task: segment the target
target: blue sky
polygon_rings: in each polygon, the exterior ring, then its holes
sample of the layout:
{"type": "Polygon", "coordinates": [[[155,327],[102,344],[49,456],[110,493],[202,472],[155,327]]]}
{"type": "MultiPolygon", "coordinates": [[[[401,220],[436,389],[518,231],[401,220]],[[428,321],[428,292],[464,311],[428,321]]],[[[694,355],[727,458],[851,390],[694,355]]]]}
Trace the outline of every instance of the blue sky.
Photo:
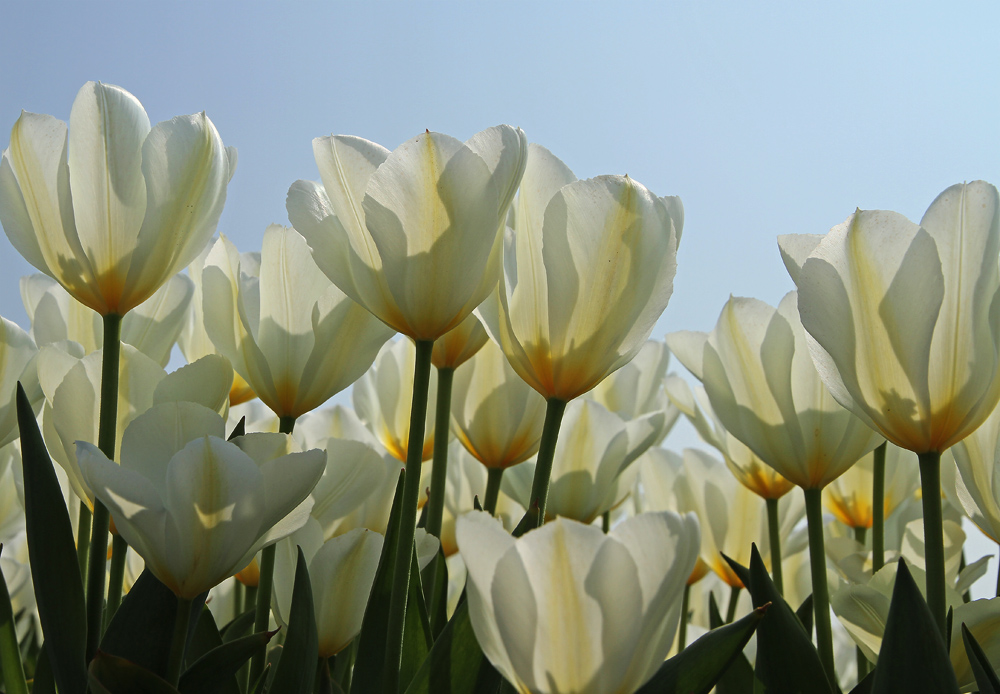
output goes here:
{"type": "MultiPolygon", "coordinates": [[[[952,183],[980,178],[1000,184],[1000,4],[994,3],[666,3],[512,2],[498,3],[98,3],[11,2],[3,4],[4,38],[0,46],[0,148],[22,108],[67,119],[74,96],[85,80],[100,80],[123,86],[141,99],[153,122],[204,109],[241,157],[219,228],[243,250],[257,250],[268,223],[287,223],[283,200],[293,180],[319,178],[311,151],[311,138],[332,133],[357,134],[391,148],[426,128],[463,138],[500,122],[515,124],[566,162],[579,177],[625,172],[659,195],[681,195],[687,215],[673,297],[653,336],[680,329],[710,330],[729,294],[753,296],[775,305],[792,286],[776,249],[777,234],[825,232],[857,209],[894,209],[917,221],[937,194],[952,183]]],[[[25,326],[17,279],[31,270],[3,236],[0,240],[0,314],[25,326]]],[[[677,447],[697,442],[691,429],[682,425],[667,443],[677,447]]]]}

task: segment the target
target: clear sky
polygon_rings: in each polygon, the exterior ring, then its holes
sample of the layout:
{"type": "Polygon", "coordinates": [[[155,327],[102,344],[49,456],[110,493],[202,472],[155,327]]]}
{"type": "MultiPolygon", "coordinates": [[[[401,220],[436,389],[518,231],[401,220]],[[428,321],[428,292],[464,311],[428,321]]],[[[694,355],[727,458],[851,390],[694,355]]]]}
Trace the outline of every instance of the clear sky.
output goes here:
{"type": "MultiPolygon", "coordinates": [[[[283,202],[289,185],[298,178],[318,179],[311,138],[336,133],[359,135],[391,148],[427,128],[464,138],[500,122],[515,124],[566,162],[580,178],[625,172],[658,195],[681,195],[687,216],[672,299],[653,336],[680,329],[711,330],[728,295],[754,296],[775,305],[793,286],[780,261],[775,237],[787,233],[823,233],[858,209],[894,209],[917,221],[937,194],[952,183],[980,178],[1000,185],[1000,3],[823,3],[670,2],[339,3],[185,2],[55,3],[0,0],[4,30],[0,50],[0,148],[22,108],[67,119],[76,92],[87,79],[119,84],[138,96],[154,122],[205,109],[227,144],[239,149],[239,164],[219,227],[242,250],[257,250],[268,223],[288,223],[283,202]]],[[[0,314],[26,325],[18,291],[18,276],[32,271],[4,238],[0,238],[0,314]]],[[[682,424],[666,443],[676,448],[697,442],[693,431],[682,424]]]]}

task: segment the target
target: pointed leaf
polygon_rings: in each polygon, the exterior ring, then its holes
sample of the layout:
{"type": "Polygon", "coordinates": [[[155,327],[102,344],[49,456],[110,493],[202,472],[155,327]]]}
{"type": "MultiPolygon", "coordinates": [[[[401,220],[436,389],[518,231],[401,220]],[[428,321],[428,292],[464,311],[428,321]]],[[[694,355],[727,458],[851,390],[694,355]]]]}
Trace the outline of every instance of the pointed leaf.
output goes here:
{"type": "MultiPolygon", "coordinates": [[[[716,684],[716,694],[745,694],[753,690],[754,682],[753,668],[743,652],[736,654],[732,663],[724,672],[716,684]]],[[[714,593],[710,593],[709,616],[711,630],[722,627],[725,623],[718,608],[714,593]]]]}
{"type": "Polygon", "coordinates": [[[476,639],[468,612],[468,603],[463,600],[457,608],[451,620],[447,623],[407,688],[404,694],[477,694],[481,692],[495,693],[503,679],[484,657],[476,639]]]}
{"type": "Polygon", "coordinates": [[[194,623],[190,631],[190,636],[185,651],[185,665],[188,666],[196,661],[209,651],[221,645],[222,641],[211,611],[204,607],[193,621],[194,623]]]}
{"type": "Polygon", "coordinates": [[[318,658],[318,639],[313,601],[313,595],[308,573],[308,566],[301,548],[299,546],[288,629],[271,687],[276,691],[285,694],[312,694],[318,658]]]}
{"type": "Polygon", "coordinates": [[[774,587],[755,544],[752,549],[748,586],[755,608],[771,602],[767,615],[758,628],[757,649],[755,676],[763,686],[763,691],[769,694],[795,694],[802,692],[833,694],[834,689],[827,679],[814,644],[799,619],[774,587]]]}
{"type": "Polygon", "coordinates": [[[398,532],[399,518],[401,509],[403,482],[405,471],[401,471],[399,477],[383,544],[382,553],[367,605],[358,640],[358,653],[354,670],[351,690],[355,694],[381,691],[385,657],[386,644],[394,562],[392,551],[398,532]]]}
{"type": "Polygon", "coordinates": [[[234,428],[226,440],[231,441],[237,437],[244,436],[246,433],[245,426],[246,428],[246,416],[243,416],[234,428]]]}
{"type": "Polygon", "coordinates": [[[689,645],[679,654],[665,662],[651,679],[638,690],[636,694],[707,694],[726,672],[735,659],[742,654],[742,650],[769,611],[769,607],[759,607],[744,617],[730,624],[714,629],[689,645]]]}
{"type": "Polygon", "coordinates": [[[49,456],[44,444],[30,403],[22,387],[17,383],[16,405],[21,442],[26,530],[32,579],[39,617],[46,638],[45,645],[54,680],[62,694],[82,694],[86,691],[88,678],[85,659],[85,649],[87,637],[84,593],[72,529],[65,501],[49,456]]]}
{"type": "Polygon", "coordinates": [[[261,632],[226,642],[209,651],[190,666],[180,679],[178,688],[181,694],[213,694],[219,692],[227,692],[234,686],[239,690],[234,677],[239,670],[250,658],[270,641],[276,632],[261,632]]]}
{"type": "Polygon", "coordinates": [[[89,680],[92,691],[98,694],[178,694],[178,691],[162,678],[138,665],[127,660],[98,650],[89,667],[89,680]]]}
{"type": "Polygon", "coordinates": [[[34,674],[32,689],[32,694],[56,694],[56,687],[52,670],[48,657],[48,653],[44,645],[39,652],[34,674]]]}
{"type": "Polygon", "coordinates": [[[407,606],[405,617],[403,646],[399,678],[400,688],[405,689],[427,656],[433,643],[427,610],[423,597],[420,572],[414,547],[411,553],[411,568],[407,606]]]}
{"type": "Polygon", "coordinates": [[[255,609],[251,608],[229,622],[220,630],[220,634],[224,643],[240,638],[249,634],[253,626],[255,614],[255,609]]]}
{"type": "Polygon", "coordinates": [[[850,694],[871,694],[872,688],[874,681],[874,670],[868,673],[850,692],[850,694]]]}
{"type": "Polygon", "coordinates": [[[750,570],[730,558],[723,553],[720,553],[725,560],[729,565],[745,587],[749,587],[750,577],[750,570]]]}
{"type": "Polygon", "coordinates": [[[891,692],[925,692],[939,694],[956,694],[959,690],[946,647],[930,611],[908,569],[904,560],[900,558],[884,636],[880,650],[872,688],[873,694],[887,694],[891,692]]]}
{"type": "Polygon", "coordinates": [[[810,594],[801,604],[796,611],[796,615],[807,634],[812,634],[813,628],[813,621],[814,611],[812,594],[810,594]]]}
{"type": "Polygon", "coordinates": [[[982,648],[967,626],[963,622],[962,627],[963,642],[973,671],[980,694],[1000,694],[1000,680],[982,648]]]}

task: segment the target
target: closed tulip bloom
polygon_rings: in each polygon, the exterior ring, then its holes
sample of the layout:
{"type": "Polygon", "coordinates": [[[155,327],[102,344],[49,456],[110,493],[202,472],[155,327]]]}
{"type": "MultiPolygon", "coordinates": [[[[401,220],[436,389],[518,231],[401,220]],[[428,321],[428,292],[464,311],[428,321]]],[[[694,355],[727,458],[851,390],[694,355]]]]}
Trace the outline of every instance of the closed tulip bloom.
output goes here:
{"type": "MultiPolygon", "coordinates": [[[[872,528],[874,507],[873,492],[873,453],[868,453],[844,474],[826,487],[824,494],[824,504],[839,521],[852,528],[872,528]]],[[[888,518],[904,500],[913,496],[919,484],[918,476],[914,473],[917,463],[916,455],[895,446],[887,446],[885,460],[885,475],[883,504],[884,518],[888,518]]]]}
{"type": "MultiPolygon", "coordinates": [[[[953,456],[958,472],[951,485],[944,485],[946,492],[953,492],[948,494],[950,501],[957,507],[964,510],[967,515],[985,535],[995,542],[1000,543],[1000,477],[997,473],[998,454],[1000,443],[1000,408],[996,408],[978,429],[949,450],[945,457],[953,456]]],[[[951,467],[946,459],[944,467],[951,467]]]]}
{"type": "MultiPolygon", "coordinates": [[[[358,380],[352,391],[353,402],[357,414],[367,425],[387,451],[400,461],[405,462],[409,435],[413,377],[416,353],[413,343],[408,340],[398,340],[385,345],[375,360],[373,367],[358,380]]],[[[428,407],[425,422],[425,433],[422,452],[422,461],[432,458],[435,434],[433,423],[434,411],[428,407]]],[[[432,402],[436,399],[437,387],[436,371],[431,370],[428,401],[432,402]]],[[[423,472],[429,472],[429,467],[423,472]]]]}
{"type": "Polygon", "coordinates": [[[489,340],[488,336],[480,321],[474,314],[471,314],[453,329],[439,338],[435,341],[431,359],[434,366],[439,369],[446,368],[455,369],[473,357],[489,340]]]}
{"type": "Polygon", "coordinates": [[[472,455],[488,468],[507,468],[525,461],[537,452],[542,432],[545,410],[545,400],[516,374],[497,345],[489,340],[466,367],[455,372],[452,395],[452,426],[456,437],[472,455]]]}
{"type": "Polygon", "coordinates": [[[998,195],[993,185],[980,181],[952,186],[936,197],[918,225],[890,211],[858,211],[824,237],[779,237],[786,266],[799,289],[799,308],[803,325],[813,339],[812,353],[820,372],[836,399],[898,446],[919,453],[944,451],[974,431],[989,415],[1000,397],[1000,315],[993,309],[1000,293],[998,195]]]}
{"type": "Polygon", "coordinates": [[[522,130],[503,125],[480,132],[464,143],[441,133],[426,132],[391,151],[359,137],[333,136],[314,139],[313,148],[323,185],[299,180],[289,190],[287,205],[290,221],[307,239],[322,270],[346,294],[372,312],[392,328],[416,340],[434,340],[460,324],[495,287],[500,269],[503,223],[524,169],[527,141],[522,130]]]}
{"type": "MultiPolygon", "coordinates": [[[[21,278],[20,284],[22,300],[30,320],[32,335],[39,346],[67,340],[79,343],[87,354],[103,347],[104,337],[101,318],[96,312],[73,299],[63,287],[45,274],[35,274],[21,278]]],[[[183,274],[173,276],[148,299],[127,314],[122,320],[121,341],[134,347],[164,367],[168,364],[171,351],[179,336],[193,297],[193,282],[183,274]]]]}
{"type": "Polygon", "coordinates": [[[168,279],[186,266],[209,240],[217,224],[236,159],[235,150],[227,150],[211,121],[204,113],[173,118],[151,128],[146,112],[135,97],[120,87],[88,81],[79,91],[70,114],[70,127],[51,116],[23,112],[13,128],[10,145],[0,161],[0,220],[12,244],[30,263],[59,282],[75,299],[102,315],[123,315],[149,298],[168,279]]]}
{"type": "Polygon", "coordinates": [[[514,232],[505,239],[504,270],[497,290],[479,310],[480,316],[518,374],[545,397],[568,401],[592,389],[608,375],[630,361],[639,352],[671,296],[681,220],[672,218],[669,204],[626,176],[605,176],[579,181],[560,160],[543,148],[532,143],[514,214],[514,232]]]}
{"type": "Polygon", "coordinates": [[[724,307],[716,326],[703,346],[703,382],[714,411],[728,430],[788,480],[805,489],[823,488],[881,442],[880,437],[833,398],[823,383],[810,357],[796,307],[796,294],[792,292],[785,296],[777,310],[756,299],[731,298],[724,307]]]}
{"type": "MultiPolygon", "coordinates": [[[[18,437],[18,428],[15,401],[16,383],[25,379],[26,370],[34,370],[34,359],[37,352],[36,346],[30,335],[16,324],[0,316],[0,448],[18,437]]],[[[40,402],[42,394],[38,388],[29,386],[26,390],[34,405],[40,402]]],[[[35,382],[37,377],[27,373],[28,380],[35,382]]]]}
{"type": "Polygon", "coordinates": [[[679,622],[682,590],[698,556],[699,530],[695,517],[665,513],[645,514],[625,520],[606,535],[600,529],[560,518],[515,540],[487,514],[475,511],[458,519],[458,544],[468,570],[469,611],[475,635],[487,658],[518,691],[536,694],[605,694],[634,692],[657,671],[670,649],[679,622]]]}
{"type": "Polygon", "coordinates": [[[752,492],[765,499],[777,499],[782,497],[795,486],[772,467],[763,463],[748,447],[727,431],[713,411],[703,386],[692,389],[680,376],[670,375],[665,382],[666,392],[671,401],[690,421],[702,439],[718,451],[737,480],[752,492]]]}
{"type": "Polygon", "coordinates": [[[290,534],[308,519],[309,504],[302,505],[322,474],[326,457],[322,451],[290,452],[290,438],[282,434],[252,434],[226,442],[223,419],[217,414],[195,403],[171,403],[154,407],[131,424],[122,439],[121,466],[109,460],[97,447],[78,441],[77,454],[86,482],[111,512],[119,533],[141,557],[156,577],[182,599],[192,599],[245,567],[260,548],[290,534]]]}
{"type": "Polygon", "coordinates": [[[271,225],[264,234],[259,279],[243,272],[240,256],[231,242],[223,236],[206,258],[202,279],[206,330],[219,351],[224,354],[266,405],[280,417],[297,417],[315,408],[359,378],[371,364],[383,343],[391,336],[391,331],[342,293],[319,271],[303,238],[294,229],[271,225]]]}

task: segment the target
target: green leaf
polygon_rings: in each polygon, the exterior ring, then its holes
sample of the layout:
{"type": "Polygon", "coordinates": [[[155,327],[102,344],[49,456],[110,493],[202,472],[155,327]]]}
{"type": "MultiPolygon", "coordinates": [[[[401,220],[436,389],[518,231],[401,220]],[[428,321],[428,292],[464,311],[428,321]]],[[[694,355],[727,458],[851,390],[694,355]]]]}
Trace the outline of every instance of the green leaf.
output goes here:
{"type": "Polygon", "coordinates": [[[813,623],[814,611],[812,594],[810,594],[801,604],[796,611],[796,615],[807,634],[812,634],[813,630],[813,623]]]}
{"type": "Polygon", "coordinates": [[[251,608],[232,620],[221,628],[220,632],[223,642],[228,642],[244,636],[248,635],[253,626],[255,614],[255,609],[251,608]]]}
{"type": "Polygon", "coordinates": [[[89,678],[91,690],[97,694],[178,694],[177,690],[159,676],[125,659],[99,651],[89,665],[89,678]]]}
{"type": "Polygon", "coordinates": [[[40,650],[35,666],[34,678],[32,685],[32,694],[56,694],[56,687],[47,651],[44,647],[40,650]]]}
{"type": "Polygon", "coordinates": [[[904,560],[900,558],[884,635],[880,649],[872,689],[873,694],[887,694],[891,692],[956,694],[959,690],[947,649],[930,611],[911,575],[904,560]]]}
{"type": "MultiPolygon", "coordinates": [[[[716,685],[716,694],[746,694],[753,691],[754,684],[753,668],[743,652],[736,654],[731,664],[723,673],[716,685]]],[[[725,624],[718,607],[714,593],[710,592],[709,616],[710,628],[714,630],[721,627],[725,624]]]]}
{"type": "Polygon", "coordinates": [[[231,441],[236,437],[245,436],[246,432],[245,430],[246,420],[246,416],[243,416],[234,428],[226,440],[231,441]]]}
{"type": "Polygon", "coordinates": [[[745,646],[769,610],[766,606],[758,608],[739,620],[711,631],[692,643],[679,654],[665,662],[648,682],[639,689],[636,694],[707,694],[726,672],[745,646]]]}
{"type": "Polygon", "coordinates": [[[757,649],[755,675],[762,685],[761,691],[771,694],[799,694],[806,691],[812,694],[833,694],[834,690],[826,676],[811,638],[796,615],[777,591],[768,574],[755,544],[752,549],[747,585],[755,608],[770,603],[770,608],[757,631],[757,649]]]}
{"type": "Polygon", "coordinates": [[[980,694],[1000,694],[1000,681],[993,666],[989,661],[984,651],[964,622],[961,626],[964,645],[980,694]]]}
{"type": "Polygon", "coordinates": [[[407,688],[404,694],[478,694],[482,692],[495,693],[502,679],[483,654],[473,631],[466,601],[461,601],[451,620],[447,623],[407,688]]]}
{"type": "MultiPolygon", "coordinates": [[[[147,568],[142,573],[123,600],[102,639],[100,647],[105,653],[118,656],[134,663],[162,677],[166,677],[168,662],[173,636],[177,599],[173,592],[159,581],[147,568]]],[[[190,621],[193,631],[204,604],[205,594],[191,601],[192,617],[190,621]]]]}
{"type": "Polygon", "coordinates": [[[250,658],[270,641],[276,632],[261,632],[222,643],[208,652],[192,664],[181,677],[178,688],[181,694],[212,694],[231,691],[233,686],[239,691],[234,677],[239,670],[250,658]]]}
{"type": "Polygon", "coordinates": [[[64,497],[37,425],[34,413],[23,389],[18,382],[16,397],[16,405],[22,453],[25,517],[30,565],[39,619],[46,638],[45,645],[54,679],[61,694],[85,694],[88,679],[85,650],[87,637],[85,599],[72,528],[64,497]]]}
{"type": "Polygon", "coordinates": [[[354,694],[367,694],[371,692],[381,692],[384,670],[389,611],[395,557],[392,551],[398,531],[405,471],[401,471],[399,476],[377,571],[369,597],[358,640],[358,648],[351,689],[354,694]]]}
{"type": "Polygon", "coordinates": [[[185,666],[193,663],[206,653],[220,645],[222,641],[211,611],[203,606],[199,614],[193,619],[185,652],[185,666]]]}
{"type": "Polygon", "coordinates": [[[874,671],[871,671],[851,690],[850,694],[871,694],[873,682],[874,682],[874,671]]]}
{"type": "Polygon", "coordinates": [[[405,614],[403,646],[399,678],[400,688],[405,690],[429,652],[433,642],[427,610],[423,597],[420,573],[414,546],[411,552],[411,565],[407,606],[405,614]]]}
{"type": "Polygon", "coordinates": [[[526,512],[515,528],[512,533],[512,537],[519,537],[528,531],[537,527],[538,509],[536,508],[530,508],[526,512]]]}
{"type": "Polygon", "coordinates": [[[425,590],[425,601],[427,605],[431,623],[431,633],[432,641],[438,637],[448,621],[447,614],[448,573],[446,559],[440,546],[432,563],[428,565],[422,574],[421,580],[425,590]],[[435,577],[434,595],[427,595],[431,589],[426,580],[431,576],[435,577]]]}
{"type": "Polygon", "coordinates": [[[275,691],[284,694],[312,694],[318,659],[318,640],[313,601],[313,595],[308,573],[308,567],[301,548],[299,546],[289,618],[289,626],[280,658],[277,664],[272,687],[275,691]]]}
{"type": "Polygon", "coordinates": [[[750,582],[750,570],[742,565],[736,562],[724,554],[720,552],[721,555],[730,566],[741,582],[743,583],[743,587],[748,587],[750,582]]]}

